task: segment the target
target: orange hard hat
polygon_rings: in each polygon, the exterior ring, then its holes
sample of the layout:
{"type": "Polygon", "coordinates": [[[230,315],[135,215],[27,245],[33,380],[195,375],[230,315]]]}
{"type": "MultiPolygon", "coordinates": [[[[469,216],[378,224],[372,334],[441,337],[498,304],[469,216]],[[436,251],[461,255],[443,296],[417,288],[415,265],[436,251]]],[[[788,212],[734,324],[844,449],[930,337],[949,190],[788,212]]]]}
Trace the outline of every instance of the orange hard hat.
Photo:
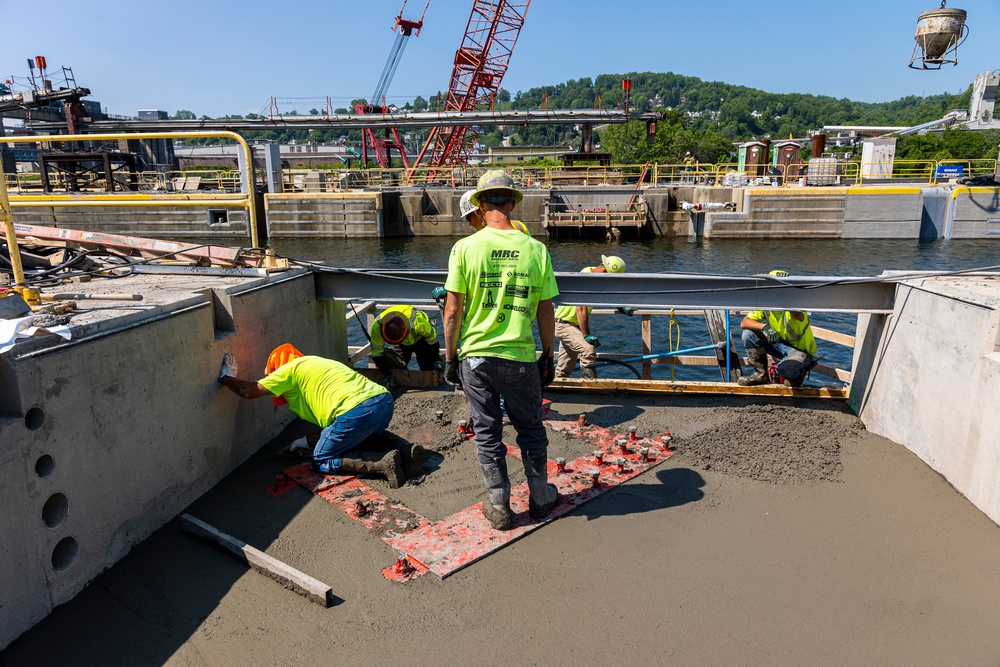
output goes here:
{"type": "MultiPolygon", "coordinates": [[[[271,353],[268,358],[265,369],[265,375],[268,375],[289,362],[299,357],[306,356],[289,343],[285,343],[275,348],[271,353]]],[[[288,402],[281,396],[272,398],[274,405],[282,405],[288,402]]]]}

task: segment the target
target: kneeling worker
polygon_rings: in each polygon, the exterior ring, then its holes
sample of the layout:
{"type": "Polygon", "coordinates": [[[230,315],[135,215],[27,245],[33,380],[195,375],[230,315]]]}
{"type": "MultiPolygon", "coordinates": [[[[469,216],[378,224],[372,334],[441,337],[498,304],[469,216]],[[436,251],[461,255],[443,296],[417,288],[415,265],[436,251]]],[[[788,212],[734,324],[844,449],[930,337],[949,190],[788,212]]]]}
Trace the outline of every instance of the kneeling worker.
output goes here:
{"type": "MultiPolygon", "coordinates": [[[[580,306],[560,306],[555,311],[556,325],[555,334],[561,344],[555,378],[569,377],[579,359],[582,379],[596,379],[596,348],[600,346],[600,340],[590,332],[589,315],[593,308],[580,306]]],[[[583,268],[580,273],[624,273],[626,269],[625,262],[619,256],[601,256],[601,266],[583,268]]],[[[631,316],[634,312],[634,308],[620,307],[617,311],[631,316]]]]}
{"type": "MultiPolygon", "coordinates": [[[[815,365],[816,343],[812,332],[807,313],[800,311],[752,311],[741,321],[742,339],[746,349],[748,360],[754,371],[751,375],[739,378],[738,382],[740,386],[768,384],[767,359],[768,353],[777,360],[777,372],[792,387],[801,386],[807,372],[815,365]]],[[[783,270],[773,270],[768,275],[778,278],[788,277],[788,272],[783,270]]]]}
{"type": "Polygon", "coordinates": [[[275,349],[268,358],[265,377],[256,382],[236,379],[238,368],[232,354],[226,352],[218,380],[242,398],[251,399],[271,395],[276,404],[287,402],[290,410],[299,417],[320,427],[322,431],[308,436],[312,450],[312,467],[314,471],[327,474],[350,474],[377,473],[385,476],[392,488],[399,488],[406,480],[401,453],[393,448],[376,462],[342,456],[345,452],[357,446],[370,436],[383,433],[389,425],[394,409],[393,397],[385,387],[369,380],[350,368],[336,361],[316,356],[305,356],[290,344],[284,344],[275,349]]]}
{"type": "Polygon", "coordinates": [[[388,376],[390,370],[404,370],[415,352],[420,371],[443,370],[444,365],[440,357],[440,344],[437,340],[437,333],[426,313],[408,305],[392,306],[380,313],[373,323],[370,331],[372,359],[378,369],[388,376]]]}

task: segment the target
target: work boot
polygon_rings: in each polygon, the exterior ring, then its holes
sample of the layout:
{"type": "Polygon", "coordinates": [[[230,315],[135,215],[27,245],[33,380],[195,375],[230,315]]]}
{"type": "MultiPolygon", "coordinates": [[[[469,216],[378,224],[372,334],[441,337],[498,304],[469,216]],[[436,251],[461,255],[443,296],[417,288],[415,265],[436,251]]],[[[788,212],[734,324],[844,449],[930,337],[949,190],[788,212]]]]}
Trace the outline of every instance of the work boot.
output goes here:
{"type": "Polygon", "coordinates": [[[503,531],[510,530],[512,523],[512,515],[510,507],[510,483],[506,466],[506,459],[499,459],[487,464],[481,464],[481,468],[488,491],[488,496],[482,501],[482,513],[494,529],[503,531]]]}
{"type": "Polygon", "coordinates": [[[767,384],[767,354],[763,347],[748,347],[747,352],[748,362],[755,371],[749,376],[740,377],[736,383],[740,386],[750,386],[767,384]]]}
{"type": "MultiPolygon", "coordinates": [[[[400,453],[395,450],[391,450],[372,462],[362,458],[342,458],[337,473],[358,474],[379,474],[385,476],[391,488],[400,488],[406,481],[406,475],[404,470],[400,453]]],[[[370,457],[375,458],[376,454],[370,457]]]]}
{"type": "Polygon", "coordinates": [[[408,447],[407,452],[408,455],[404,455],[402,451],[400,452],[403,457],[407,478],[413,478],[418,477],[423,474],[423,466],[425,451],[422,445],[415,444],[408,447]]]}
{"type": "Polygon", "coordinates": [[[558,493],[555,485],[547,483],[547,451],[536,451],[529,454],[525,452],[522,458],[529,492],[529,516],[534,519],[543,519],[549,515],[558,501],[558,493]]]}
{"type": "Polygon", "coordinates": [[[592,368],[581,368],[581,378],[590,380],[597,379],[596,369],[592,368]]]}

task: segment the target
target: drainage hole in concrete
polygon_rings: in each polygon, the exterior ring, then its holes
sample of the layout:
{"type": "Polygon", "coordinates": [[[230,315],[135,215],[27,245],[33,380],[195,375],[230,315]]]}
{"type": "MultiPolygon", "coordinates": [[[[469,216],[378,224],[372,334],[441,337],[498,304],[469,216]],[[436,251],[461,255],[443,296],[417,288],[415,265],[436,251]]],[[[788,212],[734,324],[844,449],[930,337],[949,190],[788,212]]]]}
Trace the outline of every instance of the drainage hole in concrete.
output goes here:
{"type": "Polygon", "coordinates": [[[52,554],[52,566],[57,572],[62,572],[68,569],[74,562],[78,552],[78,544],[73,537],[65,537],[57,543],[52,554]]]}
{"type": "Polygon", "coordinates": [[[44,421],[44,413],[42,409],[36,406],[29,409],[26,413],[24,419],[25,426],[30,430],[36,430],[40,429],[44,421]]]}
{"type": "Polygon", "coordinates": [[[61,493],[55,493],[47,499],[43,507],[42,517],[46,526],[50,528],[56,528],[64,522],[68,513],[68,501],[65,495],[61,493]]]}
{"type": "Polygon", "coordinates": [[[44,478],[49,477],[53,472],[55,465],[53,457],[46,454],[38,458],[35,465],[35,471],[39,478],[44,478]]]}

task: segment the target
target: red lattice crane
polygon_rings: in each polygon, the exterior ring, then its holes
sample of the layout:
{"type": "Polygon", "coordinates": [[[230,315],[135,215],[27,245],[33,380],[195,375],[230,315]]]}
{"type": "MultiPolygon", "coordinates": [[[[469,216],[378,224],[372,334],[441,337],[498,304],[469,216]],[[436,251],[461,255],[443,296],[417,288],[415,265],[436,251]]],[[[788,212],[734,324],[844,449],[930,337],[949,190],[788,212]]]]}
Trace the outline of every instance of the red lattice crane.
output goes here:
{"type": "MultiPolygon", "coordinates": [[[[475,0],[465,36],[456,54],[448,95],[442,109],[447,112],[489,109],[500,87],[531,0],[475,0]]],[[[419,165],[424,156],[430,151],[427,165],[433,167],[458,165],[466,162],[479,133],[478,127],[434,127],[415,163],[419,165]]]]}

